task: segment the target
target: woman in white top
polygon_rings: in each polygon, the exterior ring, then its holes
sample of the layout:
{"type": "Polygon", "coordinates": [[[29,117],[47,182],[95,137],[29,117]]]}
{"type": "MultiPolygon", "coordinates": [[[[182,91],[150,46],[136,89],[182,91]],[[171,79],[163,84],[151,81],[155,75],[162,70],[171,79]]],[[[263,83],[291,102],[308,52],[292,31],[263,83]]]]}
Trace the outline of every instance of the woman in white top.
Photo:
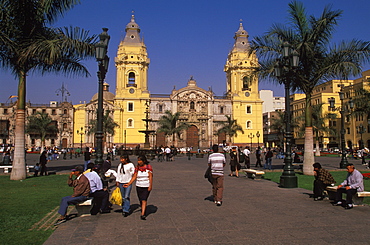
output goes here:
{"type": "Polygon", "coordinates": [[[118,166],[116,180],[116,184],[120,189],[122,197],[122,212],[123,210],[122,216],[127,217],[130,211],[130,195],[132,187],[131,185],[126,187],[123,185],[129,183],[133,176],[135,171],[135,167],[133,163],[131,163],[128,155],[125,155],[120,157],[120,163],[118,166]]]}
{"type": "Polygon", "coordinates": [[[140,201],[141,207],[141,219],[144,220],[146,219],[146,212],[145,214],[147,204],[147,200],[151,190],[152,190],[153,175],[152,171],[153,173],[152,167],[147,163],[149,163],[147,159],[144,155],[138,157],[138,165],[135,169],[135,172],[130,182],[124,185],[126,187],[130,186],[136,179],[136,189],[139,201],[140,201]]]}

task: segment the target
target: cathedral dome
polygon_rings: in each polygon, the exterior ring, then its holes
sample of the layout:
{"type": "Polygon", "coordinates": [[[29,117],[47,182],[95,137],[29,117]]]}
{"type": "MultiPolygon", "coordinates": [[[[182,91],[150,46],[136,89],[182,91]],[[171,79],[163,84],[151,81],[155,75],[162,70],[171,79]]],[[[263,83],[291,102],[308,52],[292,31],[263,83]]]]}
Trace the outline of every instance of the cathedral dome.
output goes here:
{"type": "MultiPolygon", "coordinates": [[[[108,83],[104,83],[103,86],[103,100],[109,101],[113,101],[115,99],[115,95],[113,93],[109,92],[109,85],[108,83]]],[[[94,94],[94,95],[91,100],[92,101],[98,100],[98,93],[94,94]]]]}

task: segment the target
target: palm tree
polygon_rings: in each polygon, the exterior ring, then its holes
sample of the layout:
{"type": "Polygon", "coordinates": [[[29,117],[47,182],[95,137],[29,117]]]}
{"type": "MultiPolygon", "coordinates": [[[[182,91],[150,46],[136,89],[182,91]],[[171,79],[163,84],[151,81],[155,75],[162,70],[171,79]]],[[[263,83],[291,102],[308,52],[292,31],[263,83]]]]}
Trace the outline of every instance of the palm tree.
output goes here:
{"type": "Polygon", "coordinates": [[[157,132],[163,132],[165,135],[172,136],[172,141],[175,146],[176,134],[179,138],[180,137],[180,133],[184,130],[186,130],[190,125],[185,122],[181,122],[179,121],[181,113],[179,112],[174,113],[173,115],[171,111],[165,111],[165,115],[161,116],[158,123],[159,125],[157,132]]]}
{"type": "Polygon", "coordinates": [[[43,150],[45,145],[45,139],[47,135],[56,134],[58,131],[57,125],[53,124],[52,118],[49,115],[45,113],[37,112],[36,114],[28,117],[28,123],[26,127],[26,133],[39,135],[41,140],[41,149],[40,154],[43,150]]]}
{"type": "MultiPolygon", "coordinates": [[[[104,115],[103,118],[103,139],[104,139],[105,143],[108,135],[113,136],[115,135],[115,128],[119,127],[119,124],[116,123],[110,115],[111,111],[110,110],[106,110],[104,115]]],[[[87,132],[88,135],[95,134],[97,130],[97,120],[95,119],[89,121],[89,129],[87,132]]],[[[106,153],[106,145],[104,146],[105,150],[104,150],[106,153]]]]}
{"type": "Polygon", "coordinates": [[[13,168],[10,179],[15,180],[26,179],[25,156],[25,141],[24,137],[25,129],[26,78],[29,73],[34,71],[43,74],[47,72],[61,72],[65,74],[89,76],[88,70],[82,65],[81,60],[87,57],[92,57],[95,51],[94,48],[95,36],[90,36],[84,30],[77,28],[52,28],[51,25],[58,18],[81,1],[77,0],[0,0],[0,66],[11,71],[18,80],[18,96],[16,116],[15,135],[15,146],[13,168]]]}
{"type": "MultiPolygon", "coordinates": [[[[278,116],[271,119],[270,129],[276,132],[277,135],[281,143],[280,144],[281,147],[283,147],[284,139],[284,135],[286,128],[285,129],[286,121],[285,112],[283,111],[276,110],[277,115],[278,116]]],[[[292,130],[297,127],[298,127],[298,122],[299,118],[291,118],[291,126],[292,130]]]]}
{"type": "MultiPolygon", "coordinates": [[[[298,52],[300,61],[298,67],[293,74],[289,74],[289,78],[292,82],[291,87],[293,91],[300,90],[304,92],[306,96],[305,101],[305,135],[304,162],[303,171],[305,175],[313,175],[313,169],[312,164],[314,163],[313,146],[313,141],[311,96],[315,86],[327,80],[340,78],[345,79],[352,75],[355,76],[361,73],[361,68],[364,62],[368,62],[370,58],[370,51],[369,42],[354,40],[347,42],[342,41],[339,45],[330,45],[331,38],[338,20],[342,14],[341,10],[332,10],[329,6],[325,7],[320,17],[308,16],[302,3],[294,1],[289,4],[289,12],[290,26],[278,24],[273,25],[266,35],[256,37],[252,42],[252,50],[256,51],[259,57],[261,78],[268,78],[279,83],[284,81],[277,78],[274,73],[274,67],[282,56],[282,43],[287,42],[298,52]]],[[[281,79],[289,79],[285,77],[281,79]]]]}
{"type": "Polygon", "coordinates": [[[238,132],[242,132],[240,133],[244,134],[244,132],[242,128],[237,122],[238,121],[231,118],[233,117],[226,115],[227,120],[228,121],[219,123],[219,124],[221,127],[221,128],[217,130],[217,134],[224,133],[229,137],[229,142],[232,143],[232,139],[233,137],[237,137],[238,132]]]}

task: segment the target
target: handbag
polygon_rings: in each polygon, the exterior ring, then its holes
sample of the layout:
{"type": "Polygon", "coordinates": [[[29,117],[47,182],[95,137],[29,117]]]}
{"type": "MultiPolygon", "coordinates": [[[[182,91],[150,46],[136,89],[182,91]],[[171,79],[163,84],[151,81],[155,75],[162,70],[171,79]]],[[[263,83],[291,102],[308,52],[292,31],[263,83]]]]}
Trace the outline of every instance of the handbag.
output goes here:
{"type": "Polygon", "coordinates": [[[122,196],[120,190],[119,186],[118,188],[117,186],[116,188],[112,193],[110,200],[111,203],[114,204],[122,206],[122,196]]]}
{"type": "Polygon", "coordinates": [[[210,178],[211,176],[211,167],[209,166],[206,171],[204,175],[204,178],[210,178]]]}

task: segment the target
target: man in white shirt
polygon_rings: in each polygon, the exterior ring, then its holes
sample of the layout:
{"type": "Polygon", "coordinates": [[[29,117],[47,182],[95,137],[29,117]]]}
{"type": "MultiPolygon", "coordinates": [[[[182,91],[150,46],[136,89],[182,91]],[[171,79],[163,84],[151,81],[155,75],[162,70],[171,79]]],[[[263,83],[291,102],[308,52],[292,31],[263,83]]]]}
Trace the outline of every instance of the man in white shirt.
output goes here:
{"type": "Polygon", "coordinates": [[[89,195],[91,197],[93,197],[92,205],[92,209],[90,211],[91,215],[96,215],[99,211],[102,213],[110,213],[109,204],[109,195],[108,191],[104,190],[102,181],[98,173],[101,169],[98,167],[94,167],[94,163],[89,163],[87,167],[89,168],[87,169],[92,169],[93,171],[86,173],[85,174],[85,175],[89,181],[90,185],[91,191],[89,195]]]}
{"type": "Polygon", "coordinates": [[[247,145],[243,151],[244,156],[245,155],[244,157],[245,165],[247,168],[248,169],[250,169],[250,158],[249,154],[250,156],[250,151],[248,146],[247,145]]]}

